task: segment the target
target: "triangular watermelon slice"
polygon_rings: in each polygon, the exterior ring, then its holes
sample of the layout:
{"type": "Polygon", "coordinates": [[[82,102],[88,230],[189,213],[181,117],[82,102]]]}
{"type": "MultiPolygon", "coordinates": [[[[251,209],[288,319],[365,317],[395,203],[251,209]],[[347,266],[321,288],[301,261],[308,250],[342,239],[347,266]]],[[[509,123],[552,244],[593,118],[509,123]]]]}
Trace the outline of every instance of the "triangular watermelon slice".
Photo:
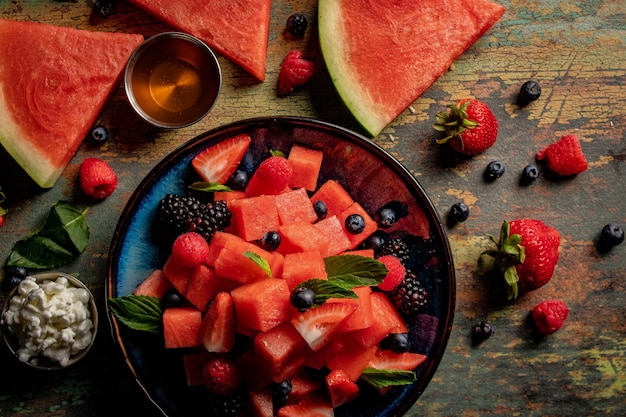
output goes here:
{"type": "Polygon", "coordinates": [[[413,102],[439,77],[448,69],[453,62],[497,21],[504,14],[505,8],[488,0],[406,0],[392,1],[354,0],[318,0],[319,35],[321,48],[326,65],[337,91],[352,114],[368,133],[375,136],[413,102]]]}
{"type": "Polygon", "coordinates": [[[138,35],[87,31],[36,23],[0,19],[0,143],[41,188],[51,188],[55,183],[73,156],[121,80],[126,63],[133,51],[143,40],[143,36],[138,35]]]}
{"type": "Polygon", "coordinates": [[[270,0],[187,0],[183,1],[169,0],[129,0],[174,28],[188,33],[202,40],[217,52],[243,68],[260,81],[265,80],[265,68],[268,40],[270,12],[270,0]]]}

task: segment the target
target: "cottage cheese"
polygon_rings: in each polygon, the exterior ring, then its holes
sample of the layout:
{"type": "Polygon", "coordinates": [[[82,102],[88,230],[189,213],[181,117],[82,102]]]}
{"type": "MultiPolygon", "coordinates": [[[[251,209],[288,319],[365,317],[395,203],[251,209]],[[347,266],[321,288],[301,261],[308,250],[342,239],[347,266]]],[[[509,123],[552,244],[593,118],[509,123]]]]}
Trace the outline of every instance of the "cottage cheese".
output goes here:
{"type": "Polygon", "coordinates": [[[94,327],[89,308],[90,293],[83,288],[73,287],[66,277],[60,276],[53,280],[45,280],[38,283],[34,277],[27,277],[19,284],[16,294],[11,298],[9,307],[2,318],[6,325],[9,332],[13,334],[19,342],[20,347],[17,351],[19,360],[37,365],[39,355],[43,356],[64,366],[68,365],[71,357],[87,348],[92,340],[94,327]]]}

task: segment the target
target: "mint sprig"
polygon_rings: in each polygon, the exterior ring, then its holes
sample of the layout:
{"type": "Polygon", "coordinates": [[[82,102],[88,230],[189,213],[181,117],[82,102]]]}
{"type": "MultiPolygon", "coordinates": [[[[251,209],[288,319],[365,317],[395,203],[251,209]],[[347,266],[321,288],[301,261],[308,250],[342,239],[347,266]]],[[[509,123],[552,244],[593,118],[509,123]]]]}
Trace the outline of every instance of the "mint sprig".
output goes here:
{"type": "Polygon", "coordinates": [[[416,381],[416,373],[412,371],[398,370],[379,369],[368,367],[361,373],[361,379],[376,388],[384,388],[394,386],[409,385],[416,381]]]}
{"type": "Polygon", "coordinates": [[[232,189],[225,185],[217,183],[212,183],[199,181],[192,183],[189,187],[189,189],[197,191],[205,192],[228,191],[232,191],[232,189]]]}
{"type": "Polygon", "coordinates": [[[250,251],[247,251],[242,254],[246,257],[251,260],[256,264],[267,274],[269,278],[273,278],[272,273],[268,261],[259,255],[255,253],[250,251]]]}
{"type": "Polygon", "coordinates": [[[162,330],[162,316],[163,312],[158,297],[138,295],[128,295],[116,298],[108,298],[108,305],[115,316],[125,325],[132,329],[146,332],[157,333],[162,330]]]}
{"type": "Polygon", "coordinates": [[[305,287],[311,289],[315,294],[313,305],[313,307],[320,306],[330,298],[358,298],[357,294],[350,289],[346,288],[342,281],[331,278],[327,280],[321,279],[314,279],[308,280],[298,285],[296,288],[301,287],[305,287]]]}
{"type": "Polygon", "coordinates": [[[80,210],[66,201],[59,201],[51,207],[43,223],[26,237],[19,241],[14,245],[7,261],[7,265],[20,266],[33,269],[49,269],[67,264],[84,251],[89,239],[89,229],[86,222],[86,216],[88,209],[80,210]]]}

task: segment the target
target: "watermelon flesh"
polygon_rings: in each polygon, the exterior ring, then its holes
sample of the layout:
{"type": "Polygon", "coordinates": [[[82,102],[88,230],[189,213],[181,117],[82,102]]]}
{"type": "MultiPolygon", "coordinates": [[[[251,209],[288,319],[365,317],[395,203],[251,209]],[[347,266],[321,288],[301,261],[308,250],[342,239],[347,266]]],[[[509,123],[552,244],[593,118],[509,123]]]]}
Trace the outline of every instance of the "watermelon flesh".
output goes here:
{"type": "Polygon", "coordinates": [[[444,2],[436,0],[380,2],[369,0],[318,0],[318,13],[320,45],[325,62],[333,82],[341,98],[356,119],[370,135],[375,136],[423,93],[438,78],[443,74],[458,57],[504,15],[505,8],[488,0],[452,0],[444,2]]]}
{"type": "Polygon", "coordinates": [[[133,51],[143,40],[143,35],[97,32],[93,32],[38,23],[0,19],[0,143],[33,180],[42,188],[51,188],[56,182],[95,122],[108,100],[120,83],[126,63],[133,51]]]}
{"type": "Polygon", "coordinates": [[[199,38],[219,53],[244,69],[260,81],[265,80],[265,67],[269,30],[270,8],[270,0],[189,0],[183,1],[161,0],[130,0],[130,1],[171,26],[199,38]]]}

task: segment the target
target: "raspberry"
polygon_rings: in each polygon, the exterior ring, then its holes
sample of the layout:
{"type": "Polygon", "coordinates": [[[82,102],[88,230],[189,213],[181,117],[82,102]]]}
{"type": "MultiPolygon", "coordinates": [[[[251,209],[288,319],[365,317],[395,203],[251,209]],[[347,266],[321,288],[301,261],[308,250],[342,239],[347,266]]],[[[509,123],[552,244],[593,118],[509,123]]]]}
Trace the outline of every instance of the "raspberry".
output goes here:
{"type": "Polygon", "coordinates": [[[275,155],[268,158],[263,161],[253,174],[249,181],[245,191],[248,196],[256,196],[264,194],[270,195],[274,195],[278,194],[284,190],[290,182],[293,172],[293,168],[290,161],[284,157],[275,155]]]}
{"type": "Polygon", "coordinates": [[[278,96],[285,96],[291,94],[295,88],[304,84],[309,81],[315,71],[315,65],[310,61],[303,59],[300,51],[294,49],[288,53],[283,62],[279,73],[278,86],[278,96]]]}
{"type": "Polygon", "coordinates": [[[117,187],[118,179],[115,173],[109,164],[101,159],[100,158],[86,158],[81,164],[79,169],[80,183],[82,189],[85,194],[96,199],[104,199],[111,195],[117,187]]]}
{"type": "Polygon", "coordinates": [[[378,288],[384,291],[390,291],[397,287],[403,280],[406,274],[405,268],[402,264],[398,258],[392,255],[386,255],[377,259],[381,262],[388,268],[388,272],[381,283],[378,286],[378,288]]]}
{"type": "Polygon", "coordinates": [[[227,356],[220,355],[211,357],[204,363],[202,371],[202,377],[204,386],[212,393],[220,395],[226,395],[233,394],[241,385],[242,380],[240,373],[232,359],[227,356]]]}
{"type": "Polygon", "coordinates": [[[406,265],[410,258],[410,250],[407,245],[401,237],[395,236],[397,237],[392,237],[383,244],[380,250],[379,257],[386,255],[392,255],[398,258],[403,265],[406,265]]]}
{"type": "Polygon", "coordinates": [[[536,327],[539,332],[544,335],[552,334],[561,328],[569,313],[569,309],[562,300],[554,299],[543,301],[534,307],[532,311],[532,317],[536,327]]]}
{"type": "Polygon", "coordinates": [[[558,174],[564,176],[569,176],[579,174],[587,169],[587,161],[578,139],[575,135],[567,135],[560,138],[560,140],[539,151],[536,156],[537,160],[546,160],[548,168],[558,174]]]}
{"type": "Polygon", "coordinates": [[[194,267],[201,264],[206,258],[209,252],[209,245],[202,235],[194,232],[188,232],[177,237],[172,246],[172,255],[179,264],[190,267],[194,267]]]}

